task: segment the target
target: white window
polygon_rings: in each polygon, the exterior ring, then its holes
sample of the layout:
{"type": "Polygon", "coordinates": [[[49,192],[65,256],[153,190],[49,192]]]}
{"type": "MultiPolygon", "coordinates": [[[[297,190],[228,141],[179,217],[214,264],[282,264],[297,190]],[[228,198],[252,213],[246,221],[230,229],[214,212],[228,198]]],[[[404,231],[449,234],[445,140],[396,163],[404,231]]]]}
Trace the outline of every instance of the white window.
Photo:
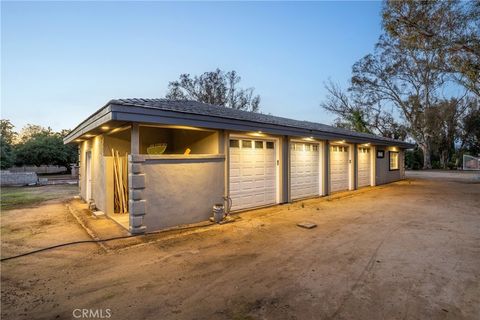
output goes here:
{"type": "Polygon", "coordinates": [[[230,147],[235,148],[239,148],[239,140],[236,140],[232,139],[231,141],[230,139],[230,147]]]}
{"type": "Polygon", "coordinates": [[[242,148],[252,148],[252,141],[250,140],[242,140],[242,148]]]}
{"type": "Polygon", "coordinates": [[[391,170],[398,170],[399,168],[399,153],[397,152],[390,151],[389,154],[389,159],[390,163],[389,168],[391,170]]]}

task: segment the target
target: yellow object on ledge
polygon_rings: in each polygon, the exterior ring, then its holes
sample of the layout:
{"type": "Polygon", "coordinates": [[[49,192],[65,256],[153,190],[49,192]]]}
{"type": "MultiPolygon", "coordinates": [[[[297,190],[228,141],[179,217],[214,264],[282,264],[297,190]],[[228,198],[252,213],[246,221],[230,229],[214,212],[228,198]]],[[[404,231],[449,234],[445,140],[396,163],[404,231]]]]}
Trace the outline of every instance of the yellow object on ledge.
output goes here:
{"type": "Polygon", "coordinates": [[[184,153],[184,155],[189,155],[191,151],[191,149],[189,148],[187,148],[184,153]]]}

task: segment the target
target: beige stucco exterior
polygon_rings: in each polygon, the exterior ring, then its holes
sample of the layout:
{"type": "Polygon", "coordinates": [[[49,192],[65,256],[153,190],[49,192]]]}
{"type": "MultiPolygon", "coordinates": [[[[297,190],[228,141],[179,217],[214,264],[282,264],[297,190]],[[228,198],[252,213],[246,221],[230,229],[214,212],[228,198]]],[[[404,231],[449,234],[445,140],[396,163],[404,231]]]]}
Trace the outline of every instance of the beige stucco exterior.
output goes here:
{"type": "MultiPolygon", "coordinates": [[[[145,208],[151,212],[143,221],[149,225],[149,230],[159,229],[181,224],[196,222],[208,219],[213,203],[222,203],[225,192],[225,155],[219,156],[224,149],[224,135],[222,131],[194,131],[189,135],[189,130],[179,130],[173,134],[168,132],[169,128],[162,128],[142,127],[140,133],[141,141],[140,152],[146,154],[146,145],[166,139],[164,135],[170,134],[168,140],[172,146],[178,146],[171,151],[178,153],[163,160],[161,156],[144,156],[147,160],[142,163],[142,172],[135,172],[135,178],[145,176],[145,188],[136,189],[135,195],[141,194],[141,200],[147,204],[145,208]],[[191,149],[191,155],[185,156],[181,154],[185,151],[185,144],[191,149]],[[187,198],[182,190],[189,190],[187,198]]],[[[128,128],[116,133],[103,133],[79,143],[79,162],[80,166],[79,183],[80,195],[85,201],[94,203],[97,209],[102,211],[108,215],[114,215],[113,200],[113,164],[112,149],[118,152],[120,156],[130,155],[131,146],[130,135],[132,129],[128,128]],[[87,179],[86,156],[89,151],[91,155],[91,198],[87,200],[87,179]]]]}
{"type": "MultiPolygon", "coordinates": [[[[129,158],[129,202],[130,232],[152,231],[207,220],[214,204],[223,202],[229,191],[229,136],[248,136],[249,133],[223,130],[202,130],[198,128],[158,126],[140,125],[138,131],[139,155],[131,155],[132,145],[131,139],[132,131],[129,126],[101,134],[79,143],[80,161],[80,194],[83,199],[94,202],[97,208],[109,215],[113,215],[113,170],[112,149],[129,158]],[[165,155],[147,155],[146,149],[150,144],[166,141],[169,146],[165,155]],[[91,151],[91,199],[86,199],[86,153],[91,151]],[[182,155],[188,146],[191,151],[191,155],[182,155]]],[[[396,147],[376,146],[372,145],[372,170],[371,185],[378,185],[404,179],[404,151],[396,147]],[[389,151],[399,151],[399,170],[389,171],[389,151]],[[376,158],[376,150],[385,150],[384,159],[376,158]]],[[[299,141],[300,137],[294,137],[264,134],[260,136],[251,135],[251,139],[274,138],[277,142],[278,179],[277,188],[277,203],[290,202],[290,166],[289,145],[291,141],[299,141]]],[[[329,185],[328,148],[329,144],[326,140],[314,139],[321,147],[320,158],[322,179],[328,181],[320,181],[324,195],[330,193],[324,187],[329,185]]],[[[348,143],[349,149],[349,190],[355,189],[355,156],[353,152],[357,145],[348,143]]]]}
{"type": "Polygon", "coordinates": [[[223,204],[224,188],[224,172],[225,160],[224,156],[212,155],[206,155],[201,157],[165,156],[151,157],[146,159],[142,166],[142,171],[145,175],[145,188],[142,199],[146,200],[146,212],[144,221],[147,231],[160,229],[208,220],[211,215],[213,205],[217,203],[223,204]]]}
{"type": "Polygon", "coordinates": [[[80,193],[81,197],[87,201],[92,200],[100,210],[104,211],[107,210],[107,202],[106,202],[108,186],[106,179],[106,166],[105,158],[103,155],[103,150],[104,136],[100,135],[85,141],[80,144],[79,164],[80,162],[79,181],[80,193]],[[92,199],[86,199],[86,182],[86,156],[87,152],[91,152],[91,195],[92,199]]]}

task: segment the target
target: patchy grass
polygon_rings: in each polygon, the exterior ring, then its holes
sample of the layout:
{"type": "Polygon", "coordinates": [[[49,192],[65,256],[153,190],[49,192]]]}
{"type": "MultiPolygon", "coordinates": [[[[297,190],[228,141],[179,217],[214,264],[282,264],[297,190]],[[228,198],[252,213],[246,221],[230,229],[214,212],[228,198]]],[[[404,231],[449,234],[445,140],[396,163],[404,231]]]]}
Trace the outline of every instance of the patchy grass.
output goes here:
{"type": "Polygon", "coordinates": [[[78,194],[78,187],[74,185],[52,185],[50,186],[28,187],[6,187],[1,189],[0,206],[1,210],[10,210],[25,207],[36,205],[44,201],[56,199],[62,199],[74,196],[74,195],[78,194]]]}

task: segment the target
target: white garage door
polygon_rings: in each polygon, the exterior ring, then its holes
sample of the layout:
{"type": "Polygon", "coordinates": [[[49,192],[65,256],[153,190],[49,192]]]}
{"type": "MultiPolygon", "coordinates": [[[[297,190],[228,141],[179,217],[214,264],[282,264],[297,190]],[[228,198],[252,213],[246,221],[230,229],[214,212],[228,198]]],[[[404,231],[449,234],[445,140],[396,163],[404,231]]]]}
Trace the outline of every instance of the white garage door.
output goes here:
{"type": "Polygon", "coordinates": [[[237,210],[267,205],[276,203],[276,160],[275,143],[272,141],[247,139],[230,139],[230,165],[230,196],[232,200],[232,210],[237,210]]]}
{"type": "Polygon", "coordinates": [[[359,187],[368,186],[370,185],[371,169],[371,157],[370,148],[363,147],[359,147],[358,150],[358,185],[359,187]]]}
{"type": "Polygon", "coordinates": [[[318,144],[304,143],[299,143],[295,142],[291,144],[291,195],[292,199],[297,199],[319,195],[319,148],[318,144]]]}
{"type": "Polygon", "coordinates": [[[349,174],[348,151],[348,146],[330,146],[330,174],[331,190],[332,192],[345,190],[349,190],[349,174]]]}

